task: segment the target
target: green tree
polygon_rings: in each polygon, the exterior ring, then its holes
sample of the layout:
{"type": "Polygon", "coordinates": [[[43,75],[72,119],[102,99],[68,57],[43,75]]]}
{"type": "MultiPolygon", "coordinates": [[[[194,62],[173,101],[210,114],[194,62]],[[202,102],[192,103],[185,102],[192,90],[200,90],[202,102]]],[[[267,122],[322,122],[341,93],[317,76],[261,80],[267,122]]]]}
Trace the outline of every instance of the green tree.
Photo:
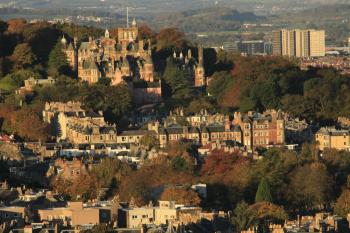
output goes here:
{"type": "Polygon", "coordinates": [[[249,229],[252,226],[256,224],[256,219],[253,212],[250,209],[248,204],[243,201],[243,202],[238,203],[238,204],[233,212],[233,217],[232,215],[231,221],[234,225],[237,232],[241,232],[241,231],[249,229]]]}
{"type": "Polygon", "coordinates": [[[273,203],[273,198],[271,192],[271,188],[269,183],[267,179],[266,178],[262,178],[260,182],[256,193],[255,200],[256,203],[261,202],[268,202],[273,203]]]}
{"type": "Polygon", "coordinates": [[[140,140],[140,144],[145,147],[146,147],[147,150],[149,150],[153,148],[157,148],[159,146],[159,142],[155,136],[153,135],[146,134],[148,135],[144,135],[140,140]]]}
{"type": "Polygon", "coordinates": [[[62,43],[59,40],[51,51],[49,57],[48,65],[49,69],[49,74],[55,77],[57,77],[60,75],[69,75],[71,74],[69,65],[65,54],[63,51],[62,43]]]}
{"type": "Polygon", "coordinates": [[[91,173],[95,175],[97,181],[101,187],[109,188],[112,184],[114,177],[118,184],[119,183],[124,175],[125,175],[130,171],[130,167],[125,163],[124,163],[117,159],[108,158],[104,158],[100,164],[96,166],[92,169],[91,173]]]}
{"type": "Polygon", "coordinates": [[[166,68],[163,75],[163,79],[164,97],[168,98],[168,102],[175,106],[183,106],[188,104],[188,100],[192,97],[191,85],[189,79],[189,74],[187,70],[183,70],[177,67],[177,66],[171,58],[168,58],[166,68]]]}

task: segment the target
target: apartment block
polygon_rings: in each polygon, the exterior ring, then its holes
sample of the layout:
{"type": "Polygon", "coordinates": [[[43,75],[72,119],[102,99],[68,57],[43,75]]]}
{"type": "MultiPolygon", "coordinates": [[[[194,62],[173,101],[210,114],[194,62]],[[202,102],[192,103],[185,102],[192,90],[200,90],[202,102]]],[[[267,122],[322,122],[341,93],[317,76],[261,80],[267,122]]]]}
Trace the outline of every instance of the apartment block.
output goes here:
{"type": "Polygon", "coordinates": [[[284,29],[272,32],[273,55],[285,56],[294,57],[321,57],[325,56],[325,30],[316,30],[310,29],[304,30],[296,29],[290,30],[284,29]]]}

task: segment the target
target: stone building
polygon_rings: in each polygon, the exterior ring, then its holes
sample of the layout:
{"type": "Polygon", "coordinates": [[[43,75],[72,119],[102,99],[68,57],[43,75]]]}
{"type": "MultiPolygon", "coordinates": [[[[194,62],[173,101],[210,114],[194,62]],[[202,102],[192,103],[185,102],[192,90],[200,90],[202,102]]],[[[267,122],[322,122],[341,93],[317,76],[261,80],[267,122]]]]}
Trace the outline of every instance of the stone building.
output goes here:
{"type": "Polygon", "coordinates": [[[68,141],[74,144],[98,144],[100,143],[107,144],[117,143],[117,130],[115,125],[108,125],[105,121],[102,113],[87,112],[81,108],[81,103],[77,102],[62,103],[54,102],[52,103],[46,103],[43,113],[43,117],[44,121],[53,125],[56,130],[57,141],[63,140],[68,141]]]}
{"type": "Polygon", "coordinates": [[[54,221],[62,224],[66,226],[85,226],[89,225],[92,226],[97,225],[103,223],[109,223],[111,220],[111,211],[109,208],[95,207],[84,207],[82,202],[69,202],[67,207],[61,208],[42,209],[38,210],[39,222],[52,222],[54,221]]]}
{"type": "Polygon", "coordinates": [[[135,20],[130,27],[116,29],[116,37],[112,38],[110,32],[106,29],[104,37],[96,39],[91,37],[85,42],[80,42],[76,37],[72,42],[68,42],[64,36],[61,41],[63,45],[65,54],[70,65],[76,72],[80,80],[92,84],[98,82],[100,78],[109,78],[111,81],[111,85],[117,85],[123,83],[129,86],[130,90],[135,94],[135,101],[140,104],[149,103],[156,103],[161,101],[161,84],[160,80],[156,80],[154,76],[154,67],[152,59],[151,46],[150,40],[145,41],[138,37],[139,29],[135,20]]]}
{"type": "Polygon", "coordinates": [[[323,127],[325,128],[322,128],[317,132],[315,136],[315,140],[319,149],[322,151],[326,149],[347,150],[349,150],[350,146],[350,132],[349,130],[330,128],[323,127]]]}
{"type": "Polygon", "coordinates": [[[234,113],[234,119],[233,121],[235,125],[239,125],[242,131],[243,138],[241,143],[249,149],[253,149],[259,147],[266,147],[274,145],[283,145],[285,142],[285,121],[283,117],[283,113],[281,111],[271,110],[267,110],[262,114],[254,112],[249,112],[246,114],[242,114],[238,112],[234,113]]]}
{"type": "Polygon", "coordinates": [[[86,164],[85,164],[79,159],[74,158],[72,161],[60,159],[55,160],[55,161],[54,165],[50,166],[50,167],[46,175],[48,177],[59,175],[64,179],[68,179],[73,180],[78,178],[82,176],[83,175],[87,175],[88,173],[88,169],[86,164]]]}
{"type": "Polygon", "coordinates": [[[181,224],[185,225],[196,222],[202,219],[213,220],[215,215],[212,213],[204,213],[200,207],[186,207],[182,205],[177,205],[172,201],[159,201],[159,206],[153,206],[151,205],[143,207],[135,207],[123,208],[119,210],[118,219],[118,227],[135,228],[141,228],[142,225],[147,224],[154,224],[158,225],[165,224],[181,225],[181,224]]]}
{"type": "Polygon", "coordinates": [[[212,119],[218,119],[218,121],[208,120],[212,117],[205,116],[191,117],[187,117],[187,120],[190,126],[181,126],[175,123],[175,117],[171,117],[172,125],[165,122],[163,126],[160,126],[159,122],[153,122],[148,125],[149,129],[157,132],[160,146],[163,147],[170,142],[182,140],[188,140],[200,145],[205,145],[211,142],[220,141],[233,141],[243,145],[248,149],[254,149],[258,147],[267,147],[275,145],[281,145],[285,144],[285,121],[281,111],[269,110],[262,114],[254,112],[249,112],[246,114],[242,114],[238,112],[234,113],[234,118],[231,122],[228,116],[216,116],[212,119]]]}

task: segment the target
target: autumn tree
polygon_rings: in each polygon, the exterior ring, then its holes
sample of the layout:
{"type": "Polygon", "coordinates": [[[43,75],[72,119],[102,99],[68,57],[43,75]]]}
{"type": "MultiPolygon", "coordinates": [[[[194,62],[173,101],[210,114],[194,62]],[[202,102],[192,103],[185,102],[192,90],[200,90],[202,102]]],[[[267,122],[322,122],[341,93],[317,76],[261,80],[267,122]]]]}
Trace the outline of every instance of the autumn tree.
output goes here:
{"type": "Polygon", "coordinates": [[[70,200],[76,201],[77,200],[86,201],[91,200],[96,198],[98,194],[98,190],[99,186],[98,186],[96,178],[92,175],[86,174],[81,174],[80,176],[74,179],[66,179],[59,175],[51,179],[50,185],[55,191],[65,196],[70,200]]]}
{"type": "Polygon", "coordinates": [[[295,207],[311,209],[316,208],[323,208],[324,205],[329,203],[332,199],[332,195],[334,182],[332,178],[329,174],[326,167],[322,164],[318,163],[311,163],[295,169],[290,175],[290,179],[291,181],[288,187],[287,194],[288,199],[295,207]]]}
{"type": "Polygon", "coordinates": [[[8,26],[7,31],[10,33],[21,33],[23,30],[27,25],[27,23],[25,19],[17,18],[15,19],[11,19],[7,21],[8,26]]]}
{"type": "Polygon", "coordinates": [[[180,204],[187,205],[197,206],[200,204],[201,200],[198,194],[193,190],[189,188],[181,187],[167,187],[162,193],[160,197],[160,200],[169,201],[175,201],[176,204],[180,204]]]}
{"type": "Polygon", "coordinates": [[[179,49],[183,47],[184,46],[186,42],[184,33],[179,31],[177,28],[164,28],[166,29],[162,29],[156,36],[156,47],[157,51],[164,49],[171,48],[175,48],[179,49]]]}
{"type": "Polygon", "coordinates": [[[347,216],[350,212],[350,190],[349,188],[345,188],[347,189],[344,189],[340,196],[337,200],[335,204],[334,209],[335,214],[339,215],[346,218],[347,216]]]}
{"type": "Polygon", "coordinates": [[[28,67],[28,66],[32,65],[36,62],[37,58],[35,54],[33,53],[32,49],[29,44],[25,43],[24,43],[17,45],[12,55],[12,59],[13,59],[15,64],[15,68],[19,69],[28,67]]]}

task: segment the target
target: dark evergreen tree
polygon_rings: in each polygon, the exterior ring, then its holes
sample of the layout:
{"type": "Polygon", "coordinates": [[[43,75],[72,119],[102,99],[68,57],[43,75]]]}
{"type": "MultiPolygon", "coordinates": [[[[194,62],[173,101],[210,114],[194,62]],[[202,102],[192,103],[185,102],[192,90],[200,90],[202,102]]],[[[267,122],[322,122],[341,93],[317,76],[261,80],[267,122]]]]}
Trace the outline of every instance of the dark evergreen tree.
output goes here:
{"type": "Polygon", "coordinates": [[[268,202],[273,203],[273,197],[272,197],[270,184],[269,184],[267,179],[266,178],[262,178],[260,182],[258,188],[257,193],[256,191],[255,201],[256,203],[261,202],[268,202]]]}
{"type": "Polygon", "coordinates": [[[59,41],[58,41],[52,51],[50,52],[48,64],[49,70],[49,74],[55,77],[57,77],[60,75],[71,75],[71,70],[67,61],[67,59],[65,54],[63,51],[63,47],[61,42],[59,41]]]}

